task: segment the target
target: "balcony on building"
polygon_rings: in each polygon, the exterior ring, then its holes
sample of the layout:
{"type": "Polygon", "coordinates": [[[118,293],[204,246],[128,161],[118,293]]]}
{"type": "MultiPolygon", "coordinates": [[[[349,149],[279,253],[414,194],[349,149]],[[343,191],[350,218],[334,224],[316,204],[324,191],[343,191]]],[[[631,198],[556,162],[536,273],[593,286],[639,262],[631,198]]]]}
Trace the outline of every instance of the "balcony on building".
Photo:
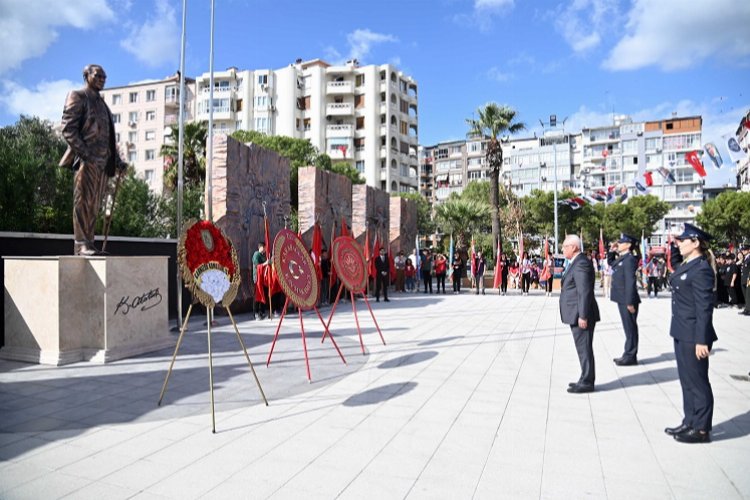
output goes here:
{"type": "Polygon", "coordinates": [[[352,115],[354,107],[352,103],[345,103],[328,103],[326,106],[326,116],[345,116],[352,115]]]}
{"type": "Polygon", "coordinates": [[[353,137],[353,124],[334,124],[332,125],[326,125],[326,137],[353,137]]]}
{"type": "Polygon", "coordinates": [[[353,91],[353,82],[344,80],[342,81],[335,81],[327,82],[326,90],[328,94],[332,95],[341,94],[351,94],[353,91]]]}

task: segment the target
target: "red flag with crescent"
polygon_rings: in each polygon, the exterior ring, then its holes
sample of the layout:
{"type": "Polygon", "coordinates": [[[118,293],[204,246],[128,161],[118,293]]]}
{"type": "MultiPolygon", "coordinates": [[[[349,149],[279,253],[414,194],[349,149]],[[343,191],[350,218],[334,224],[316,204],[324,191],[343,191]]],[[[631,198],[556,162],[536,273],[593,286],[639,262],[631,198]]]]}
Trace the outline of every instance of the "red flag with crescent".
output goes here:
{"type": "Polygon", "coordinates": [[[381,246],[379,240],[377,232],[373,243],[372,254],[369,259],[368,264],[369,276],[374,279],[377,275],[377,270],[375,264],[375,259],[379,257],[380,247],[381,246]]]}
{"type": "Polygon", "coordinates": [[[321,261],[321,256],[323,243],[322,240],[322,233],[321,229],[320,224],[316,222],[314,226],[313,233],[312,242],[311,255],[315,268],[319,280],[322,276],[321,261]]]}
{"type": "Polygon", "coordinates": [[[493,283],[493,288],[499,288],[501,283],[501,279],[503,263],[501,258],[502,252],[501,240],[499,238],[496,252],[495,271],[493,283]]]}
{"type": "Polygon", "coordinates": [[[333,263],[332,254],[332,250],[333,244],[335,237],[335,223],[333,223],[331,229],[331,235],[328,248],[329,248],[329,258],[331,263],[329,277],[329,290],[332,289],[336,281],[337,277],[335,265],[333,263]]]}
{"type": "Polygon", "coordinates": [[[705,177],[707,174],[705,169],[700,159],[698,151],[692,151],[685,154],[685,158],[699,175],[701,177],[705,177]]]}

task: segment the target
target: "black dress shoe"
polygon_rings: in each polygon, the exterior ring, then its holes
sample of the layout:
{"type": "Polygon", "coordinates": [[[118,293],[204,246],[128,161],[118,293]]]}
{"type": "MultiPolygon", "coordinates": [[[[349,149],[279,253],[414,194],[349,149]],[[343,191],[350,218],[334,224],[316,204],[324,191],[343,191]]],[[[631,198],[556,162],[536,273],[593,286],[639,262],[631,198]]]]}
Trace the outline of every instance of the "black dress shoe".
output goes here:
{"type": "Polygon", "coordinates": [[[623,360],[624,358],[625,357],[620,357],[618,358],[613,358],[613,362],[617,363],[623,360]]]}
{"type": "Polygon", "coordinates": [[[638,358],[624,359],[626,358],[621,358],[617,360],[615,360],[615,364],[619,366],[629,366],[636,365],[638,364],[637,359],[638,358]]]}
{"type": "Polygon", "coordinates": [[[589,393],[594,392],[594,386],[592,385],[576,384],[566,390],[569,393],[589,393]]]}
{"type": "Polygon", "coordinates": [[[703,432],[696,429],[691,429],[687,431],[679,434],[674,434],[674,439],[680,442],[692,444],[695,443],[707,443],[711,441],[709,432],[703,432]]]}
{"type": "Polygon", "coordinates": [[[664,432],[669,435],[673,436],[690,430],[692,428],[691,427],[683,423],[679,425],[680,426],[670,428],[670,427],[664,429],[664,432]]]}
{"type": "Polygon", "coordinates": [[[390,302],[390,300],[386,298],[385,300],[384,298],[384,302],[390,302]]]}
{"type": "Polygon", "coordinates": [[[570,382],[568,385],[569,388],[574,386],[579,385],[579,382],[570,382]]]}

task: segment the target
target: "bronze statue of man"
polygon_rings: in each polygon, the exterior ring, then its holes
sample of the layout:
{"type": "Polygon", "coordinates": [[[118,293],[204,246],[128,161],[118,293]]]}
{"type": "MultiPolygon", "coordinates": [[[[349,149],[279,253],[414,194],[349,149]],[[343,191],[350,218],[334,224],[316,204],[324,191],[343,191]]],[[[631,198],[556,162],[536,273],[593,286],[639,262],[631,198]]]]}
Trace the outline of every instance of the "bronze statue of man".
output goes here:
{"type": "Polygon", "coordinates": [[[59,163],[61,167],[71,168],[75,173],[73,207],[74,251],[76,255],[90,256],[100,254],[94,245],[96,220],[107,185],[107,178],[115,175],[116,170],[127,168],[126,164],[121,160],[116,147],[114,125],[110,111],[100,93],[106,81],[106,73],[100,65],[87,65],[83,71],[85,87],[79,90],[71,91],[67,96],[62,119],[62,134],[69,146],[59,163]]]}

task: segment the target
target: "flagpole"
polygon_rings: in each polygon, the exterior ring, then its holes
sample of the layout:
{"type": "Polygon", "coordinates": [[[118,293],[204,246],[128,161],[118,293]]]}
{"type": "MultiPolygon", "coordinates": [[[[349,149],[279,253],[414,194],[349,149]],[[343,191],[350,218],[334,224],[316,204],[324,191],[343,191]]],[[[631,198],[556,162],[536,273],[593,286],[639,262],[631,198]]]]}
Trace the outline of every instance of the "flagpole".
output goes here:
{"type": "Polygon", "coordinates": [[[209,82],[209,109],[208,132],[208,138],[206,178],[206,212],[208,221],[213,222],[212,217],[212,181],[213,147],[213,117],[214,105],[213,101],[214,91],[214,37],[215,15],[215,0],[211,0],[210,29],[209,82]]]}
{"type": "MultiPolygon", "coordinates": [[[[183,177],[184,161],[184,125],[185,103],[185,59],[186,37],[186,18],[187,0],[183,0],[182,25],[180,57],[180,72],[179,93],[178,140],[177,191],[176,224],[176,236],[179,246],[179,238],[182,228],[183,198],[183,191],[184,181],[183,177]]],[[[176,272],[177,286],[176,290],[177,306],[177,328],[180,329],[183,321],[182,310],[182,281],[180,273],[176,272]]]]}

